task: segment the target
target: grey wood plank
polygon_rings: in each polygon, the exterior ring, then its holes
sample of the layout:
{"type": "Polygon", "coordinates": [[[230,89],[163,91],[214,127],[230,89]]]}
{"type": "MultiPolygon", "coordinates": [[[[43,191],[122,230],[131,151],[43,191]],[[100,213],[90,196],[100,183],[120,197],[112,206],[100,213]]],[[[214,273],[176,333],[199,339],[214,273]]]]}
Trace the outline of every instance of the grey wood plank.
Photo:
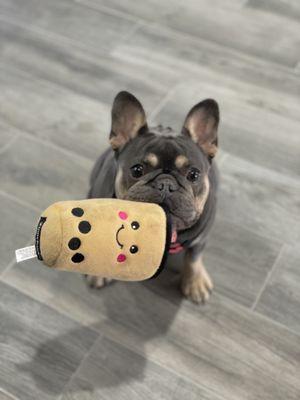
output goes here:
{"type": "Polygon", "coordinates": [[[16,139],[20,132],[16,129],[11,126],[9,126],[2,121],[0,119],[0,156],[11,144],[16,139]]]}
{"type": "MultiPolygon", "coordinates": [[[[178,371],[177,365],[184,377],[184,369],[189,370],[190,378],[197,380],[201,376],[203,381],[211,388],[215,387],[219,371],[217,365],[223,372],[228,371],[228,366],[235,366],[239,371],[237,376],[233,370],[219,382],[223,395],[227,395],[227,384],[231,398],[243,399],[260,398],[268,399],[285,397],[298,399],[299,391],[299,381],[297,377],[300,369],[299,346],[299,335],[292,334],[282,326],[274,325],[272,321],[267,319],[259,319],[251,312],[221,297],[214,295],[208,304],[201,309],[189,302],[184,302],[176,316],[175,322],[168,331],[168,340],[180,347],[189,348],[191,359],[181,363],[180,350],[170,349],[167,345],[163,345],[156,340],[153,346],[147,346],[147,353],[150,358],[178,371]],[[269,368],[273,361],[267,359],[272,356],[273,351],[283,357],[294,370],[295,374],[294,387],[290,393],[280,393],[281,387],[276,384],[272,387],[271,383],[274,378],[282,383],[281,377],[284,370],[283,365],[279,362],[272,374],[269,368]],[[212,372],[215,382],[210,382],[206,374],[207,370],[201,371],[206,359],[212,367],[217,367],[217,371],[212,372]],[[265,388],[263,384],[257,382],[256,366],[259,370],[258,375],[265,372],[270,375],[265,382],[269,388],[265,388]],[[250,388],[243,393],[245,383],[244,379],[238,376],[244,368],[239,362],[247,364],[248,371],[245,379],[250,388]],[[287,348],[283,351],[281,339],[286,333],[294,336],[287,348]],[[232,360],[227,364],[228,358],[221,361],[225,348],[234,357],[238,358],[237,364],[232,360]],[[215,338],[220,333],[228,339],[234,341],[237,348],[233,349],[231,345],[224,338],[220,341],[215,338]],[[173,330],[177,322],[182,326],[178,328],[180,339],[176,340],[173,336],[173,330]],[[192,328],[192,318],[188,310],[197,315],[197,327],[192,328]],[[205,338],[205,342],[198,353],[194,344],[205,338]],[[181,310],[189,323],[179,323],[181,310]],[[218,347],[218,351],[211,347],[211,341],[218,347]],[[184,335],[193,336],[185,342],[184,335]],[[292,359],[283,355],[286,350],[292,359]],[[199,364],[194,360],[199,355],[199,364]],[[244,353],[245,347],[248,354],[244,353]],[[216,356],[220,360],[216,362],[216,356]],[[191,366],[190,370],[187,365],[191,366]]],[[[178,305],[178,298],[174,283],[178,282],[178,276],[173,279],[166,275],[164,279],[160,278],[155,286],[150,282],[145,283],[148,288],[178,305]]],[[[118,334],[125,338],[129,347],[138,351],[140,344],[136,338],[126,336],[125,332],[119,330],[118,334]]]]}
{"type": "Polygon", "coordinates": [[[216,292],[221,294],[237,302],[246,306],[251,306],[260,290],[262,285],[271,269],[282,246],[282,242],[271,239],[267,239],[250,230],[244,229],[243,223],[236,225],[227,220],[218,217],[207,242],[206,248],[204,252],[204,262],[213,280],[216,292]]]}
{"type": "Polygon", "coordinates": [[[252,162],[259,166],[263,166],[282,173],[299,177],[300,161],[298,156],[300,147],[300,139],[298,134],[300,103],[296,97],[280,95],[283,100],[279,101],[276,93],[254,85],[249,85],[245,82],[238,81],[231,77],[226,78],[220,74],[209,71],[203,70],[198,79],[189,79],[177,86],[172,94],[156,116],[154,122],[169,125],[180,131],[185,117],[190,108],[204,98],[215,98],[220,104],[221,120],[219,136],[220,148],[232,154],[252,162]]]}
{"type": "MultiPolygon", "coordinates": [[[[35,78],[41,78],[85,96],[90,97],[98,102],[99,117],[98,130],[105,128],[109,118],[105,113],[105,117],[101,118],[101,112],[106,104],[110,107],[116,93],[122,89],[132,91],[137,97],[142,99],[145,109],[149,112],[153,109],[168,90],[177,82],[179,75],[175,70],[161,68],[157,65],[151,65],[146,62],[141,62],[127,54],[117,57],[106,55],[99,56],[85,50],[71,47],[67,44],[53,40],[48,35],[32,31],[30,26],[21,27],[8,23],[4,18],[0,26],[0,60],[5,67],[3,73],[7,75],[11,69],[20,69],[30,74],[35,78]]],[[[84,108],[88,109],[88,102],[84,108]]]]}
{"type": "Polygon", "coordinates": [[[266,237],[288,242],[298,242],[300,237],[299,225],[300,221],[299,202],[300,186],[299,179],[294,179],[258,166],[252,163],[230,155],[222,162],[221,169],[222,175],[219,200],[219,213],[237,225],[240,224],[245,227],[266,237]]]}
{"type": "Polygon", "coordinates": [[[125,38],[132,31],[133,23],[126,20],[109,14],[90,9],[72,1],[64,0],[54,0],[50,2],[46,0],[30,0],[25,3],[19,0],[1,0],[0,5],[0,14],[6,18],[11,20],[17,24],[29,25],[32,29],[48,32],[59,41],[65,39],[74,46],[83,46],[90,49],[99,55],[109,52],[111,48],[125,38]]]}
{"type": "Polygon", "coordinates": [[[37,211],[30,209],[23,204],[15,201],[12,198],[5,196],[5,193],[0,192],[0,217],[1,221],[0,228],[0,234],[1,238],[0,245],[0,252],[1,256],[0,261],[0,275],[6,267],[14,260],[15,255],[14,253],[15,249],[25,247],[32,235],[33,229],[39,215],[38,215],[37,211]]]}
{"type": "MultiPolygon", "coordinates": [[[[112,60],[105,66],[90,64],[83,58],[73,59],[74,63],[70,70],[64,63],[68,60],[58,61],[52,60],[50,51],[47,56],[39,53],[31,59],[32,53],[27,54],[26,49],[18,48],[15,54],[22,63],[21,68],[32,73],[16,70],[16,59],[6,57],[6,63],[0,67],[0,84],[2,89],[0,96],[0,117],[10,126],[14,126],[26,131],[33,135],[89,158],[95,160],[103,149],[107,147],[110,128],[110,121],[111,105],[114,97],[120,90],[125,89],[131,91],[140,98],[148,112],[154,108],[160,99],[168,90],[174,79],[165,80],[165,84],[156,85],[149,80],[145,79],[144,70],[137,71],[132,64],[117,64],[112,60]],[[119,79],[115,72],[116,68],[127,72],[131,71],[131,76],[119,74],[119,79]],[[137,89],[143,79],[144,83],[137,89]],[[35,67],[29,67],[32,62],[35,67]],[[112,63],[116,66],[111,69],[112,63]],[[137,79],[133,76],[135,71],[137,79]],[[39,75],[43,79],[38,79],[39,75]]],[[[162,75],[158,74],[153,78],[159,83],[162,75]]],[[[59,55],[51,55],[56,57],[61,60],[59,55]]]]}
{"type": "MultiPolygon", "coordinates": [[[[299,369],[299,354],[294,350],[299,348],[299,337],[282,328],[278,327],[271,322],[237,307],[237,306],[215,296],[206,309],[190,308],[190,305],[180,304],[177,293],[173,305],[159,297],[151,297],[137,285],[128,287],[125,297],[124,292],[125,285],[118,284],[117,297],[124,307],[120,310],[116,305],[116,299],[104,292],[102,293],[109,318],[100,328],[102,334],[159,364],[183,377],[200,384],[226,398],[237,399],[245,398],[252,399],[259,397],[269,399],[281,399],[284,394],[292,399],[297,399],[299,392],[299,381],[296,377],[299,369]],[[277,380],[280,375],[280,384],[277,380]]],[[[160,294],[166,298],[171,297],[167,288],[163,287],[160,294]]],[[[155,281],[147,283],[148,287],[155,287],[155,281]]],[[[175,291],[172,284],[170,290],[175,291]]],[[[124,360],[124,368],[128,363],[124,360]]]]}
{"type": "MultiPolygon", "coordinates": [[[[228,77],[234,78],[243,82],[257,86],[256,92],[264,88],[270,89],[274,92],[273,96],[267,96],[275,100],[282,97],[282,93],[294,94],[298,97],[300,92],[300,84],[298,76],[292,68],[286,67],[262,58],[256,57],[204,39],[198,36],[194,38],[160,27],[149,25],[141,25],[137,30],[127,41],[120,44],[113,50],[112,54],[122,59],[130,56],[139,60],[147,59],[148,63],[169,69],[170,73],[174,72],[174,65],[176,65],[176,71],[181,71],[184,83],[189,76],[200,76],[206,74],[205,68],[209,68],[210,71],[214,71],[223,76],[223,81],[217,83],[223,85],[228,79],[228,77]]],[[[242,92],[247,93],[246,89],[242,92]]]]}
{"type": "Polygon", "coordinates": [[[92,164],[89,160],[74,156],[64,152],[59,149],[35,140],[29,135],[21,137],[1,155],[0,164],[0,183],[1,189],[29,203],[42,210],[49,206],[52,202],[65,199],[85,198],[88,188],[88,179],[92,164]]]}
{"type": "Polygon", "coordinates": [[[2,282],[0,286],[0,315],[1,338],[0,345],[0,385],[6,391],[23,400],[57,399],[81,361],[96,339],[97,334],[75,322],[13,289],[2,282]]]}
{"type": "MultiPolygon", "coordinates": [[[[235,399],[248,398],[281,399],[283,395],[291,399],[297,399],[300,388],[297,373],[300,367],[299,360],[300,337],[267,319],[243,308],[228,300],[215,294],[206,307],[196,306],[183,300],[178,291],[178,276],[167,269],[157,280],[148,281],[142,284],[118,282],[100,291],[91,291],[80,289],[79,285],[83,282],[76,274],[62,275],[62,273],[48,270],[41,266],[34,266],[48,272],[43,285],[35,279],[31,286],[33,296],[37,296],[37,290],[54,308],[60,304],[64,313],[68,312],[67,304],[70,308],[70,315],[74,317],[74,310],[78,307],[76,318],[81,318],[93,329],[151,361],[225,398],[235,399]]],[[[127,381],[128,360],[125,356],[121,365],[124,370],[124,380],[127,381]]],[[[94,386],[94,378],[86,378],[88,394],[94,386]]],[[[75,391],[84,389],[86,380],[75,383],[75,391]]],[[[131,370],[134,379],[139,379],[141,375],[131,370]]],[[[114,367],[110,366],[104,375],[111,374],[114,367]]],[[[86,374],[94,376],[87,365],[86,374]]],[[[29,265],[25,263],[23,277],[29,265]]],[[[139,370],[143,370],[141,362],[139,370]]],[[[103,360],[109,359],[103,355],[103,360]]],[[[96,358],[101,357],[102,351],[96,358]]]]}
{"type": "Polygon", "coordinates": [[[1,90],[0,99],[0,118],[7,127],[15,127],[47,142],[48,141],[80,155],[95,159],[106,144],[110,123],[110,108],[104,103],[98,102],[51,84],[38,79],[28,74],[13,69],[9,66],[1,70],[0,79],[1,90]]]}
{"type": "Polygon", "coordinates": [[[300,19],[300,10],[299,1],[295,0],[247,0],[246,7],[248,7],[265,11],[281,16],[284,16],[290,19],[295,19],[298,23],[300,19]]]}
{"type": "MultiPolygon", "coordinates": [[[[133,0],[124,2],[105,0],[83,0],[79,2],[92,6],[95,10],[103,5],[113,8],[150,22],[158,23],[158,30],[160,25],[167,26],[177,31],[197,37],[203,38],[248,54],[269,60],[275,61],[282,65],[295,66],[300,44],[299,33],[299,22],[291,19],[286,19],[281,15],[277,15],[256,9],[244,7],[245,1],[226,1],[218,0],[211,2],[204,0],[195,1],[189,0],[183,4],[180,0],[163,2],[162,12],[157,13],[158,1],[154,0],[142,3],[138,7],[133,0]]],[[[158,4],[160,10],[161,2],[158,4]]]]}
{"type": "MultiPolygon", "coordinates": [[[[61,399],[64,400],[69,400],[116,399],[120,400],[131,399],[170,399],[174,400],[179,399],[189,399],[218,400],[225,399],[207,388],[201,386],[201,382],[196,386],[193,382],[188,381],[150,361],[147,361],[144,357],[105,337],[101,337],[93,348],[91,354],[84,360],[71,383],[67,386],[61,399]]],[[[182,356],[186,356],[183,351],[182,356]]]]}
{"type": "Polygon", "coordinates": [[[15,397],[7,393],[2,391],[0,387],[0,400],[20,400],[15,397]]]}
{"type": "MultiPolygon", "coordinates": [[[[30,260],[14,265],[1,276],[2,280],[26,294],[31,296],[37,300],[44,303],[58,311],[87,326],[93,326],[95,330],[105,317],[105,312],[101,313],[103,309],[103,299],[100,291],[90,289],[87,285],[82,275],[74,273],[70,273],[61,271],[57,271],[47,268],[37,260],[30,260]]],[[[115,285],[111,287],[106,288],[109,293],[114,293],[115,285]]]]}
{"type": "Polygon", "coordinates": [[[298,246],[286,246],[275,266],[275,269],[263,292],[255,309],[259,312],[275,320],[300,333],[300,318],[299,314],[300,306],[300,292],[299,288],[300,282],[300,272],[299,268],[300,264],[300,252],[298,246]]]}

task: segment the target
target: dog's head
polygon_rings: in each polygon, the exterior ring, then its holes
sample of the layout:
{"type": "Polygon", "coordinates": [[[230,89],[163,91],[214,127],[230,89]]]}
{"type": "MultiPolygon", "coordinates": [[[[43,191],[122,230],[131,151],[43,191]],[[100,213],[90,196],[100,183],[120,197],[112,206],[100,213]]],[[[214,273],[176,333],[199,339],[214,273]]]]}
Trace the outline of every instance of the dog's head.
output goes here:
{"type": "Polygon", "coordinates": [[[216,101],[209,99],[200,102],[191,109],[184,122],[182,132],[176,133],[170,128],[157,127],[153,129],[148,128],[145,112],[141,104],[134,96],[127,92],[119,92],[114,101],[112,111],[112,126],[110,136],[110,144],[116,152],[118,167],[115,185],[116,197],[123,199],[157,203],[167,206],[172,216],[173,229],[175,232],[189,228],[199,219],[207,200],[210,188],[208,173],[212,160],[216,153],[218,140],[217,131],[219,120],[219,109],[216,101]]]}

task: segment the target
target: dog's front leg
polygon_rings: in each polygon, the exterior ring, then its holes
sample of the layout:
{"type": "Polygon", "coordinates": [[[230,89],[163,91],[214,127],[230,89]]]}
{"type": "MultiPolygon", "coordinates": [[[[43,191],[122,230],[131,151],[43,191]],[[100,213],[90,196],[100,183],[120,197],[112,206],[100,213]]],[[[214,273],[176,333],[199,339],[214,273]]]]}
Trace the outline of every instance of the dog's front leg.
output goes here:
{"type": "Polygon", "coordinates": [[[184,268],[182,273],[181,284],[181,290],[184,296],[197,303],[205,303],[209,298],[213,288],[212,280],[207,272],[202,259],[202,253],[196,253],[195,248],[191,248],[186,251],[184,262],[184,268]]]}
{"type": "Polygon", "coordinates": [[[88,275],[84,275],[85,280],[86,278],[87,283],[91,288],[100,289],[108,285],[113,282],[113,279],[101,277],[101,276],[88,275]]]}

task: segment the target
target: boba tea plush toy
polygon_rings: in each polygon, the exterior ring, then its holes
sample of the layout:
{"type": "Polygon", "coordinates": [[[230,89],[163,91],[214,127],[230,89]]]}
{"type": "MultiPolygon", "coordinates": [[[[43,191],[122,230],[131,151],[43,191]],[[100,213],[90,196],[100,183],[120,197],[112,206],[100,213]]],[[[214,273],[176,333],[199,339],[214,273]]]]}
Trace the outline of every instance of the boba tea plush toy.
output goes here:
{"type": "MultiPolygon", "coordinates": [[[[38,225],[35,238],[35,245],[31,250],[46,266],[56,269],[95,275],[122,280],[140,281],[156,276],[162,269],[168,252],[171,239],[171,231],[169,217],[165,210],[157,204],[127,201],[116,199],[89,199],[80,201],[66,201],[55,203],[43,212],[38,225]]],[[[22,259],[22,255],[18,254],[26,249],[20,249],[16,251],[17,260],[22,259]]]]}

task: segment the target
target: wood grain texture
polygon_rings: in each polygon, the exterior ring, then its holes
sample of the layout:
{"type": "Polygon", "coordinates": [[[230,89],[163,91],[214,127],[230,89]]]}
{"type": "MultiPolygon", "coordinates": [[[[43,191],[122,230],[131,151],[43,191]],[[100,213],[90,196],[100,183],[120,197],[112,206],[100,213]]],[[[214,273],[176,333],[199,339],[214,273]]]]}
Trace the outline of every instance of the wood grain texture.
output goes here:
{"type": "Polygon", "coordinates": [[[300,72],[299,3],[295,0],[190,0],[186,1],[80,0],[0,0],[0,394],[0,400],[198,399],[209,400],[298,400],[300,393],[299,248],[299,174],[300,72]],[[193,105],[206,97],[219,101],[221,111],[219,168],[221,173],[218,215],[204,255],[206,266],[214,281],[215,289],[208,305],[200,307],[183,299],[179,290],[182,255],[169,257],[167,268],[158,279],[141,283],[114,283],[100,291],[88,289],[81,275],[50,270],[34,259],[15,265],[13,258],[15,248],[24,246],[30,241],[39,212],[56,200],[85,197],[91,164],[106,146],[110,125],[110,107],[116,92],[126,89],[134,93],[142,102],[152,124],[160,123],[180,130],[186,114],[193,105]]]}
{"type": "Polygon", "coordinates": [[[1,221],[0,228],[0,235],[1,239],[0,244],[0,252],[1,256],[0,261],[0,275],[10,263],[14,260],[15,254],[14,255],[15,249],[25,247],[31,238],[33,233],[33,225],[39,216],[39,212],[26,206],[21,202],[8,196],[0,191],[0,217],[1,221]]]}
{"type": "Polygon", "coordinates": [[[6,152],[2,154],[0,161],[0,184],[2,189],[13,195],[32,204],[41,211],[46,208],[53,202],[65,199],[74,198],[80,199],[85,198],[88,188],[88,180],[89,172],[92,166],[89,160],[78,157],[65,153],[58,148],[49,147],[44,142],[36,141],[29,135],[22,136],[9,147],[6,152]]]}
{"type": "Polygon", "coordinates": [[[9,394],[5,392],[3,392],[0,388],[0,400],[20,400],[16,398],[16,397],[9,394]]]}
{"type": "Polygon", "coordinates": [[[131,32],[133,27],[131,23],[125,20],[106,13],[99,12],[92,10],[77,3],[66,0],[56,0],[49,2],[46,0],[29,0],[24,8],[23,1],[17,0],[1,0],[0,5],[0,12],[3,16],[17,25],[22,24],[30,26],[33,30],[47,32],[58,40],[65,40],[70,45],[87,47],[91,49],[99,55],[105,53],[122,40],[131,32]]]}
{"type": "Polygon", "coordinates": [[[143,65],[139,65],[129,58],[116,59],[111,57],[101,57],[89,56],[84,52],[47,40],[47,37],[37,38],[36,35],[22,30],[15,30],[14,26],[4,24],[0,26],[0,41],[3,45],[0,55],[1,80],[0,111],[2,118],[34,135],[56,144],[93,160],[99,155],[100,151],[108,145],[108,138],[110,127],[110,107],[116,93],[122,89],[134,92],[139,98],[143,99],[144,106],[148,113],[154,109],[159,101],[178,79],[178,73],[171,74],[167,71],[158,71],[154,68],[149,73],[149,79],[145,79],[145,73],[143,65]]]}
{"type": "MultiPolygon", "coordinates": [[[[269,399],[280,399],[284,393],[292,399],[296,399],[299,392],[299,381],[295,374],[299,367],[298,352],[294,350],[299,346],[299,338],[283,328],[274,329],[273,323],[261,318],[215,296],[206,309],[192,308],[190,304],[182,303],[175,294],[173,285],[160,287],[154,282],[149,282],[146,286],[150,289],[155,287],[154,291],[168,297],[167,301],[157,296],[152,296],[150,304],[147,292],[139,285],[129,288],[127,284],[118,284],[119,300],[127,306],[120,312],[111,296],[105,296],[105,304],[109,317],[107,321],[102,323],[100,329],[102,334],[144,356],[148,359],[176,373],[180,376],[215,392],[224,398],[239,399],[243,398],[254,399],[260,396],[269,399]],[[279,385],[277,381],[278,376],[282,377],[279,385]]],[[[125,368],[130,364],[124,356],[123,363],[125,377],[121,375],[120,384],[130,379],[140,380],[140,375],[134,375],[143,368],[125,368]]],[[[101,362],[102,352],[100,345],[91,358],[101,362]]],[[[85,376],[94,375],[93,368],[86,367],[85,376]]],[[[169,276],[168,283],[172,282],[169,276]]]]}
{"type": "MultiPolygon", "coordinates": [[[[248,54],[217,43],[198,36],[194,38],[189,36],[182,35],[177,31],[170,31],[164,26],[158,27],[154,24],[141,25],[126,41],[119,44],[113,49],[112,54],[120,59],[126,58],[137,59],[140,63],[147,59],[149,63],[144,62],[145,66],[154,65],[162,70],[169,69],[170,73],[180,72],[184,83],[192,76],[204,76],[209,73],[219,73],[222,77],[217,85],[225,85],[233,78],[242,85],[248,86],[246,90],[240,91],[240,95],[246,95],[249,90],[254,90],[257,86],[256,96],[263,92],[263,87],[272,91],[275,96],[264,96],[264,103],[266,100],[275,102],[280,99],[283,93],[299,96],[300,86],[298,76],[293,69],[260,57],[253,57],[248,54]]],[[[204,77],[203,82],[207,82],[204,77]]]]}
{"type": "Polygon", "coordinates": [[[152,0],[138,6],[135,1],[131,0],[124,2],[105,0],[79,0],[84,4],[90,5],[95,9],[102,5],[119,10],[150,22],[155,22],[158,26],[163,25],[185,34],[206,39],[224,46],[247,53],[251,55],[289,66],[295,66],[300,44],[299,33],[299,20],[287,18],[283,15],[278,15],[268,12],[262,12],[258,9],[246,7],[244,0],[229,1],[216,0],[208,2],[204,0],[195,1],[189,0],[183,3],[179,0],[173,1],[169,0],[165,2],[161,12],[157,13],[157,6],[162,4],[156,0],[152,0]]]}
{"type": "Polygon", "coordinates": [[[77,368],[80,362],[92,345],[97,336],[94,332],[41,304],[2,283],[0,285],[0,296],[1,300],[0,313],[0,329],[1,333],[0,348],[0,386],[6,391],[22,399],[56,399],[77,368]]]}
{"type": "Polygon", "coordinates": [[[115,342],[106,337],[102,337],[93,348],[91,355],[88,356],[81,365],[75,376],[64,391],[61,400],[76,400],[109,399],[113,398],[124,399],[168,399],[177,400],[186,398],[195,400],[200,398],[204,400],[220,400],[223,398],[208,388],[203,387],[183,378],[179,375],[156,364],[137,353],[124,346],[120,345],[119,341],[115,342]]]}
{"type": "MultiPolygon", "coordinates": [[[[153,362],[204,389],[224,398],[238,399],[243,398],[254,399],[261,396],[267,399],[281,399],[284,393],[292,399],[297,399],[300,388],[298,378],[300,337],[264,318],[216,294],[206,307],[195,306],[182,299],[178,291],[178,275],[167,270],[158,280],[144,283],[116,283],[99,292],[84,290],[77,291],[74,275],[57,276],[47,290],[46,283],[50,284],[52,271],[48,270],[50,278],[44,285],[50,307],[62,305],[63,313],[67,314],[67,303],[70,307],[70,315],[74,316],[74,309],[79,305],[81,312],[85,310],[91,323],[90,327],[116,343],[117,356],[113,351],[106,352],[109,345],[106,341],[97,344],[70,384],[66,396],[77,398],[84,394],[89,398],[98,398],[99,391],[110,393],[114,397],[138,385],[138,394],[147,397],[147,382],[154,373],[149,363],[153,362]],[[117,350],[119,344],[142,356],[138,357],[121,349],[117,350]],[[140,387],[138,382],[145,382],[145,386],[140,387]],[[65,293],[61,290],[65,287],[65,293]]],[[[33,282],[32,293],[36,296],[37,284],[33,282]]],[[[160,380],[153,378],[160,388],[160,380]]],[[[80,311],[76,311],[78,319],[80,311]]]]}
{"type": "Polygon", "coordinates": [[[261,88],[255,85],[250,85],[246,82],[241,82],[231,77],[227,77],[199,67],[193,78],[186,77],[185,82],[178,85],[174,90],[170,98],[155,117],[155,122],[159,121],[164,124],[170,124],[180,132],[186,114],[193,105],[206,98],[213,98],[217,100],[221,109],[220,140],[220,147],[229,153],[269,169],[298,177],[300,168],[300,161],[297,155],[300,144],[298,132],[300,109],[299,101],[293,96],[284,96],[278,92],[261,88]],[[278,101],[278,95],[282,96],[282,101],[278,101]]]}
{"type": "Polygon", "coordinates": [[[300,334],[300,318],[299,314],[300,304],[300,292],[299,288],[300,282],[300,272],[299,268],[300,264],[300,252],[298,246],[286,246],[281,254],[274,267],[274,272],[260,297],[255,309],[259,312],[289,327],[300,334]]]}

